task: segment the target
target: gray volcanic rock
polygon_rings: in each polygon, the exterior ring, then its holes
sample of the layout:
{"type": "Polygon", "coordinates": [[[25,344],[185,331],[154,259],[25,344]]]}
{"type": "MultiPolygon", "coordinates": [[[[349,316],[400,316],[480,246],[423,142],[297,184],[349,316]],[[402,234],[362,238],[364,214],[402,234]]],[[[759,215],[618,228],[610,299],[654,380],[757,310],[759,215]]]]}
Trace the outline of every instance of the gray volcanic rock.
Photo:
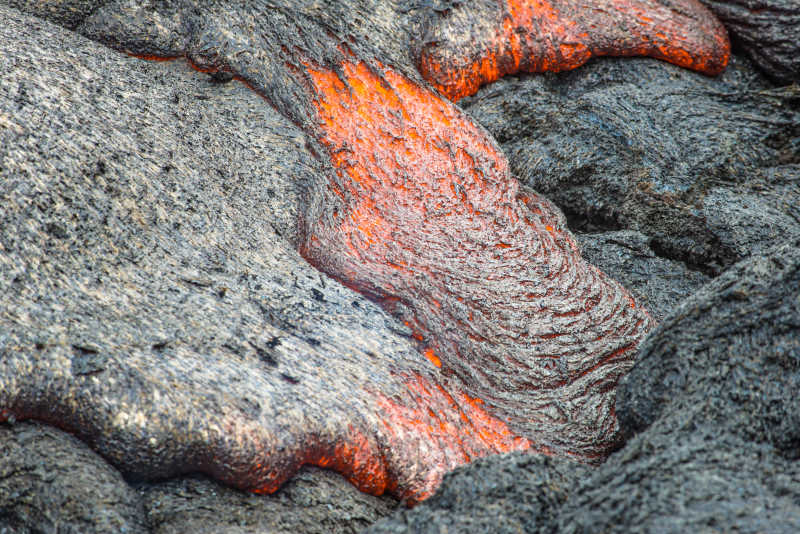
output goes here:
{"type": "Polygon", "coordinates": [[[795,0],[701,0],[726,26],[734,46],[738,49],[744,50],[760,69],[779,82],[788,83],[800,81],[800,4],[795,0]]]}
{"type": "Polygon", "coordinates": [[[110,0],[38,0],[34,2],[26,0],[1,0],[0,4],[4,4],[44,19],[74,30],[90,15],[97,9],[110,0]]]}
{"type": "Polygon", "coordinates": [[[692,532],[757,534],[762,533],[789,534],[800,530],[800,465],[776,455],[770,447],[754,445],[713,427],[699,428],[688,423],[683,429],[677,426],[681,420],[680,415],[667,424],[658,423],[632,440],[591,476],[585,478],[571,490],[570,495],[549,532],[569,534],[603,532],[620,534],[634,532],[674,534],[692,532]]]}
{"type": "Polygon", "coordinates": [[[656,420],[683,417],[682,424],[734,433],[747,440],[770,444],[788,458],[800,458],[800,349],[800,239],[795,238],[767,254],[736,265],[681,304],[642,345],[635,367],[620,383],[617,400],[617,413],[624,430],[630,435],[645,429],[656,420]]]}
{"type": "Polygon", "coordinates": [[[574,487],[591,472],[587,466],[566,460],[542,456],[513,453],[484,458],[457,469],[446,475],[439,491],[432,497],[411,510],[398,510],[394,516],[381,521],[365,531],[372,534],[412,533],[474,533],[478,532],[507,533],[552,533],[553,525],[563,504],[567,501],[574,487]]]}
{"type": "Polygon", "coordinates": [[[752,70],[747,61],[734,56],[730,67],[719,78],[710,78],[650,59],[603,59],[559,76],[541,76],[503,79],[460,103],[500,141],[518,178],[549,198],[564,210],[574,231],[632,229],[647,235],[658,255],[680,260],[714,273],[751,254],[764,250],[788,233],[800,233],[800,184],[797,172],[800,155],[800,94],[796,88],[774,89],[752,70]]]}
{"type": "Polygon", "coordinates": [[[672,312],[678,303],[711,279],[706,274],[690,270],[684,263],[660,257],[651,248],[649,239],[641,233],[633,231],[611,231],[594,234],[576,234],[576,240],[580,243],[582,256],[625,286],[645,307],[656,321],[660,321],[672,312]]]}
{"type": "Polygon", "coordinates": [[[474,526],[497,525],[515,531],[558,533],[627,532],[679,533],[690,532],[792,533],[800,530],[800,428],[798,390],[800,378],[800,240],[796,239],[735,266],[684,301],[642,345],[636,366],[619,388],[617,412],[624,427],[634,436],[599,468],[582,472],[561,464],[511,456],[494,458],[468,465],[446,478],[436,495],[412,511],[401,511],[372,527],[369,532],[476,532],[474,526]]]}
{"type": "MultiPolygon", "coordinates": [[[[142,450],[162,459],[150,472],[158,478],[176,472],[174,465],[203,452],[196,439],[201,432],[232,440],[231,420],[264,418],[267,400],[288,407],[281,395],[308,399],[323,388],[314,355],[329,351],[370,360],[379,345],[385,354],[419,356],[395,322],[361,296],[325,280],[295,253],[297,185],[311,171],[303,135],[242,84],[219,85],[181,64],[150,63],[126,57],[48,23],[0,6],[3,77],[0,81],[0,213],[0,406],[10,408],[25,395],[45,408],[60,405],[64,411],[49,418],[53,424],[76,427],[76,421],[105,428],[107,433],[80,436],[114,464],[141,467],[136,459],[142,450]],[[271,400],[263,383],[246,385],[254,377],[268,377],[277,389],[271,400]],[[285,363],[301,356],[307,373],[285,363]]],[[[348,510],[349,501],[341,480],[334,489],[325,481],[317,499],[331,510],[348,510]]],[[[342,529],[356,528],[366,512],[340,515],[342,529]]],[[[361,495],[348,484],[347,489],[378,512],[387,506],[382,500],[361,495]]],[[[346,392],[362,379],[348,375],[330,390],[346,392]]],[[[286,411],[278,417],[309,419],[300,411],[286,411]]],[[[86,511],[99,504],[88,498],[83,506],[86,511]]],[[[331,414],[316,414],[327,423],[331,414]]]]}
{"type": "Polygon", "coordinates": [[[0,442],[3,452],[0,456],[0,532],[93,532],[126,533],[150,532],[162,534],[192,532],[204,533],[268,531],[272,533],[355,533],[387,514],[397,505],[391,498],[376,498],[361,492],[339,474],[315,468],[306,468],[272,496],[246,494],[200,477],[187,477],[161,483],[141,483],[131,487],[114,468],[75,437],[49,426],[25,422],[0,426],[0,442]]]}
{"type": "Polygon", "coordinates": [[[86,532],[135,533],[147,531],[144,510],[137,492],[124,481],[119,473],[78,439],[56,429],[37,423],[20,423],[12,426],[0,425],[0,532],[86,532]]]}
{"type": "Polygon", "coordinates": [[[143,484],[138,486],[150,529],[153,534],[214,533],[234,533],[267,532],[274,534],[355,534],[395,509],[398,502],[388,497],[377,498],[359,491],[342,476],[329,470],[307,467],[302,470],[273,495],[267,496],[244,493],[221,485],[215,481],[199,477],[187,477],[156,484],[143,484]]]}

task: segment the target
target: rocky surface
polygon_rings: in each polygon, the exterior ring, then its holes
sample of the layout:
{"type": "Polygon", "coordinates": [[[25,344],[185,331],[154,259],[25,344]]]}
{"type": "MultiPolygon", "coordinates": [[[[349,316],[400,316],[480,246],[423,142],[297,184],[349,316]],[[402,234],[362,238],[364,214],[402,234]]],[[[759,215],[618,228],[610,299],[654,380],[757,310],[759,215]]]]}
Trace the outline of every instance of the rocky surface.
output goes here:
{"type": "MultiPolygon", "coordinates": [[[[164,462],[147,468],[178,475],[181,458],[207,453],[192,438],[193,431],[259,421],[266,389],[279,406],[285,390],[311,396],[316,388],[347,391],[361,376],[334,383],[315,370],[324,352],[367,359],[378,353],[423,365],[410,331],[368,300],[323,278],[295,253],[302,188],[318,172],[303,132],[242,85],[200,75],[181,63],[142,63],[5,7],[7,3],[71,28],[87,29],[84,18],[108,2],[52,1],[34,3],[1,1],[0,202],[11,209],[0,210],[0,377],[11,377],[10,366],[35,379],[42,404],[68,398],[68,417],[110,429],[103,440],[84,434],[81,441],[44,425],[24,423],[0,427],[0,480],[0,531],[201,531],[355,532],[394,509],[394,501],[362,494],[338,474],[306,468],[274,496],[247,495],[196,475],[152,483],[121,476],[114,466],[135,465],[140,450],[164,462]],[[266,372],[274,378],[252,387],[241,386],[266,372]],[[182,373],[192,373],[197,388],[182,388],[182,373]],[[165,359],[176,365],[162,374],[155,363],[165,359]],[[298,353],[309,363],[300,374],[294,362],[298,353]],[[234,407],[216,420],[221,406],[234,407]]],[[[709,79],[651,60],[598,60],[573,73],[502,80],[462,103],[502,144],[520,178],[564,207],[573,229],[592,232],[579,236],[583,254],[641,298],[662,323],[621,392],[618,410],[630,441],[597,470],[546,457],[513,455],[482,460],[448,475],[438,495],[372,528],[377,532],[468,532],[488,526],[507,531],[797,532],[800,521],[797,402],[798,318],[798,187],[800,176],[797,90],[771,86],[744,58],[736,57],[721,79],[709,79]]],[[[448,9],[445,1],[379,8],[400,14],[387,35],[406,33],[415,13],[448,9]]],[[[354,27],[377,34],[389,18],[370,16],[371,2],[361,2],[354,27]]],[[[374,44],[400,65],[412,65],[403,41],[391,37],[374,44]]],[[[335,24],[346,14],[310,1],[302,8],[335,24]]],[[[322,425],[318,413],[286,413],[287,420],[322,425]]]]}
{"type": "Polygon", "coordinates": [[[76,438],[53,428],[37,423],[20,423],[13,426],[7,425],[0,426],[0,441],[3,453],[0,457],[0,532],[124,532],[133,533],[147,531],[144,508],[137,492],[124,481],[120,473],[76,438]]]}
{"type": "Polygon", "coordinates": [[[631,437],[623,449],[613,454],[604,465],[590,472],[578,471],[575,465],[514,457],[499,457],[470,465],[446,478],[438,494],[410,512],[402,511],[370,528],[369,532],[473,532],[473,525],[497,525],[502,532],[695,532],[790,533],[800,528],[800,450],[797,389],[800,376],[800,240],[795,239],[738,264],[682,302],[643,345],[636,365],[620,386],[617,408],[621,423],[631,437]]]}
{"type": "Polygon", "coordinates": [[[714,12],[725,25],[736,48],[743,51],[754,60],[758,68],[780,83],[786,84],[800,81],[800,58],[797,53],[798,34],[800,33],[800,6],[795,0],[700,0],[714,12]]]}
{"type": "MultiPolygon", "coordinates": [[[[258,417],[264,397],[257,390],[224,395],[215,383],[242,383],[243,377],[269,374],[287,390],[320,387],[312,370],[298,386],[298,376],[286,370],[282,354],[310,356],[328,349],[335,338],[330,325],[342,325],[342,343],[350,344],[361,329],[360,356],[378,347],[419,356],[406,337],[391,330],[396,325],[375,306],[358,295],[326,282],[295,253],[291,243],[296,231],[296,181],[311,170],[303,161],[304,137],[242,84],[219,85],[181,64],[148,63],[129,58],[49,24],[1,6],[3,17],[2,61],[8,75],[0,82],[2,147],[0,281],[4,298],[0,320],[0,347],[4,397],[13,393],[20,382],[7,383],[8,377],[39,381],[43,404],[68,397],[76,418],[100,417],[109,427],[134,428],[146,419],[151,424],[180,413],[182,428],[144,446],[190,456],[199,450],[195,442],[179,438],[208,419],[215,406],[229,406],[246,417],[258,417]],[[195,359],[185,373],[200,373],[190,386],[177,375],[157,375],[153,361],[164,358],[175,363],[195,359]],[[187,405],[173,401],[178,395],[192,399],[187,405]],[[326,338],[313,330],[326,324],[326,338]],[[130,414],[126,421],[114,417],[120,413],[130,414]]],[[[90,436],[81,436],[115,463],[142,443],[117,443],[112,431],[101,444],[90,436]]],[[[330,510],[352,508],[342,487],[324,487],[320,498],[330,510]]],[[[335,388],[344,393],[352,386],[352,377],[335,388]]],[[[371,507],[377,511],[386,507],[378,498],[371,507]]],[[[66,418],[52,417],[50,422],[66,425],[66,418]]],[[[83,505],[88,509],[100,504],[88,499],[83,505]]],[[[337,354],[354,354],[351,349],[339,348],[337,354]]],[[[349,494],[364,499],[350,484],[349,494]]],[[[340,523],[351,524],[349,512],[340,523]]]]}
{"type": "Polygon", "coordinates": [[[548,197],[564,210],[574,230],[592,232],[623,229],[636,230],[650,237],[651,247],[661,256],[681,261],[712,274],[753,253],[761,252],[789,232],[800,233],[798,162],[800,157],[800,94],[796,88],[773,89],[746,61],[735,57],[729,67],[719,78],[710,78],[651,60],[598,61],[563,75],[503,79],[461,104],[499,140],[516,174],[524,183],[548,197]]]}
{"type": "Polygon", "coordinates": [[[660,321],[670,314],[677,304],[710,280],[709,275],[689,269],[684,263],[660,257],[652,248],[650,238],[636,231],[622,230],[577,235],[582,254],[587,260],[622,283],[650,313],[656,321],[660,321]]]}

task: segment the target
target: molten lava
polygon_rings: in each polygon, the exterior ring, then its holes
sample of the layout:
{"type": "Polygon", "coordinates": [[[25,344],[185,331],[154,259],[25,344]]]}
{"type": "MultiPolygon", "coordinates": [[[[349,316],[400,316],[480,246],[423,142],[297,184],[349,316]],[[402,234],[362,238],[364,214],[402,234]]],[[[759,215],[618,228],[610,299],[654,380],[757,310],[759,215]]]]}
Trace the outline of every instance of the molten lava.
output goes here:
{"type": "Polygon", "coordinates": [[[725,29],[698,0],[673,0],[666,2],[655,0],[497,0],[496,6],[488,2],[467,2],[458,7],[437,26],[425,40],[431,44],[423,48],[419,63],[420,73],[452,101],[475,93],[480,86],[517,72],[557,72],[576,68],[595,56],[650,56],[711,75],[719,74],[729,62],[730,46],[725,29]]]}

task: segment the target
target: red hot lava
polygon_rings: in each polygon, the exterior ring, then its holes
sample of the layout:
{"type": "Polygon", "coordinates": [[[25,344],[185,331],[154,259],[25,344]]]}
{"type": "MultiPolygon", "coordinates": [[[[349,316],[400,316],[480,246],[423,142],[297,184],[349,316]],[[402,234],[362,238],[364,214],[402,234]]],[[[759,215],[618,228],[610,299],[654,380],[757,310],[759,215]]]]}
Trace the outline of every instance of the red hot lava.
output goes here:
{"type": "Polygon", "coordinates": [[[433,43],[423,49],[419,65],[421,74],[453,101],[475,93],[480,86],[517,72],[557,72],[576,68],[595,56],[650,56],[711,75],[719,74],[728,63],[730,46],[725,28],[698,0],[604,0],[497,0],[495,5],[489,2],[465,2],[433,29],[426,41],[433,43]]]}

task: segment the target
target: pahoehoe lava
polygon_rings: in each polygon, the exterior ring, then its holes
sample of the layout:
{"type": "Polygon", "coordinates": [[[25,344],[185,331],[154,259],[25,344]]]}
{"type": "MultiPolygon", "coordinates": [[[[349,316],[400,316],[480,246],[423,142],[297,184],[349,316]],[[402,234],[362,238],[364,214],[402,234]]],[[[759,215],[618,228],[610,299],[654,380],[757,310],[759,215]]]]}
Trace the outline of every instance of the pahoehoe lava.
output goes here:
{"type": "Polygon", "coordinates": [[[480,86],[516,72],[556,72],[574,69],[595,56],[650,56],[711,75],[719,74],[726,67],[730,53],[730,45],[725,27],[697,0],[578,0],[498,0],[494,2],[463,2],[452,9],[438,22],[429,26],[419,53],[419,68],[424,77],[453,101],[475,93],[480,86]]]}
{"type": "MultiPolygon", "coordinates": [[[[519,185],[494,140],[459,109],[427,86],[417,74],[401,66],[386,64],[375,49],[291,9],[270,4],[261,10],[248,6],[248,13],[256,13],[257,30],[244,14],[231,27],[219,29],[239,4],[197,6],[169,1],[161,14],[159,4],[137,8],[138,28],[151,28],[161,41],[119,37],[120,25],[106,24],[108,31],[96,30],[114,17],[100,11],[92,36],[130,54],[149,59],[185,57],[198,70],[232,76],[246,83],[306,133],[322,172],[305,189],[305,210],[300,214],[298,251],[316,268],[381,305],[410,329],[426,365],[392,374],[401,390],[378,380],[363,386],[372,413],[369,419],[353,413],[352,421],[332,420],[324,435],[301,429],[277,428],[244,444],[233,438],[208,447],[212,452],[197,455],[181,468],[201,470],[235,486],[257,492],[273,492],[304,463],[337,469],[363,490],[377,494],[387,491],[409,502],[419,501],[435,490],[447,470],[481,456],[516,449],[599,462],[621,441],[613,407],[616,382],[631,367],[636,348],[653,324],[649,316],[620,285],[583,260],[561,214],[545,199],[519,185]],[[166,20],[180,35],[164,40],[166,20]],[[288,432],[292,438],[285,446],[272,438],[288,432]]],[[[25,406],[23,400],[5,413],[55,422],[56,408],[25,406]]],[[[99,430],[100,424],[75,418],[60,425],[78,428],[80,436],[99,430]]],[[[127,468],[147,477],[151,468],[145,460],[127,468]]],[[[675,23],[695,43],[689,18],[675,23]]],[[[648,12],[637,3],[628,9],[639,18],[648,12]]],[[[722,67],[710,61],[709,73],[722,67]]]]}

